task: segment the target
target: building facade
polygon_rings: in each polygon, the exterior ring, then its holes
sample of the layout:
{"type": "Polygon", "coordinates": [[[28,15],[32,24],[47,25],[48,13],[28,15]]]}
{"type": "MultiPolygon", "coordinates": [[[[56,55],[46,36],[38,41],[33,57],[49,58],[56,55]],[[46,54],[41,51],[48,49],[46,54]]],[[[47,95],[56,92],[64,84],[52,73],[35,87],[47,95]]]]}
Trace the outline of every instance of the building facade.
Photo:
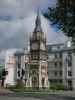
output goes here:
{"type": "Polygon", "coordinates": [[[6,85],[15,85],[19,83],[24,83],[26,87],[31,87],[35,89],[35,88],[39,89],[39,88],[43,89],[41,88],[48,88],[48,68],[47,70],[48,66],[48,55],[46,45],[46,38],[41,26],[41,18],[39,14],[39,12],[38,12],[35,23],[35,27],[32,37],[30,39],[30,48],[27,54],[24,50],[24,52],[20,52],[16,51],[14,53],[12,52],[8,52],[7,55],[5,65],[5,70],[8,71],[8,75],[6,75],[5,84],[6,85]]]}
{"type": "Polygon", "coordinates": [[[58,83],[62,84],[63,77],[62,76],[63,72],[62,74],[63,70],[63,61],[62,63],[63,59],[63,55],[62,52],[59,51],[60,47],[62,49],[64,45],[62,44],[56,44],[52,45],[48,45],[48,58],[49,56],[48,61],[48,72],[50,85],[56,84],[60,84],[58,83]]]}
{"type": "Polygon", "coordinates": [[[48,68],[47,70],[48,66],[48,60],[47,62],[48,58],[47,60],[48,57],[46,45],[46,38],[41,26],[41,19],[39,14],[38,12],[35,24],[35,28],[32,36],[30,39],[30,59],[29,57],[30,62],[28,63],[30,63],[29,76],[30,83],[30,87],[37,88],[48,88],[48,68]]]}
{"type": "Polygon", "coordinates": [[[10,49],[6,51],[6,55],[5,64],[5,70],[7,73],[5,79],[4,86],[6,87],[11,86],[15,86],[18,82],[22,82],[20,81],[22,80],[24,75],[23,76],[24,70],[24,66],[22,65],[24,53],[22,49],[22,51],[20,50],[14,49],[10,49]]]}
{"type": "Polygon", "coordinates": [[[12,51],[8,51],[6,55],[5,68],[5,70],[9,73],[6,76],[5,82],[5,86],[8,85],[16,85],[18,83],[25,83],[23,84],[27,87],[32,87],[33,89],[37,88],[38,89],[47,88],[52,85],[59,84],[64,86],[65,88],[70,89],[75,89],[75,58],[74,49],[71,45],[70,47],[70,41],[68,47],[67,44],[58,44],[46,45],[46,38],[41,26],[41,19],[39,14],[38,12],[35,23],[35,28],[32,35],[30,39],[30,44],[29,46],[30,48],[26,53],[25,50],[21,51],[15,51],[17,50],[12,51]]]}
{"type": "Polygon", "coordinates": [[[48,53],[49,57],[48,62],[48,72],[50,85],[51,85],[55,84],[53,85],[59,84],[64,86],[66,90],[67,89],[75,89],[75,63],[74,58],[75,60],[75,55],[73,51],[74,51],[73,47],[67,47],[67,44],[65,47],[65,44],[55,44],[51,45],[48,45],[48,53]]]}
{"type": "Polygon", "coordinates": [[[7,85],[12,86],[16,84],[17,76],[16,69],[17,71],[16,64],[16,56],[15,58],[14,53],[17,51],[15,50],[8,50],[6,53],[5,66],[5,71],[9,72],[8,73],[6,76],[4,85],[6,88],[7,85]]]}

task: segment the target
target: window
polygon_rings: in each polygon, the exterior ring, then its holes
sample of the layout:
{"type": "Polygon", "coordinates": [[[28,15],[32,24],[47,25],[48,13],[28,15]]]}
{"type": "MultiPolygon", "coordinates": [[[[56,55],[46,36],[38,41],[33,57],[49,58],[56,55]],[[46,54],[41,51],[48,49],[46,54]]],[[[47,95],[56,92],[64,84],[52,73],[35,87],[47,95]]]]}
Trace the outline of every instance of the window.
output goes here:
{"type": "Polygon", "coordinates": [[[60,52],[59,57],[62,58],[62,53],[61,54],[60,52]]]}
{"type": "Polygon", "coordinates": [[[68,80],[68,89],[72,90],[72,80],[68,80]]]}
{"type": "Polygon", "coordinates": [[[72,65],[72,53],[70,52],[68,52],[67,63],[68,61],[68,66],[71,67],[72,65]]]}
{"type": "Polygon", "coordinates": [[[57,67],[57,62],[55,62],[55,67],[57,67]]]}
{"type": "Polygon", "coordinates": [[[55,58],[57,58],[57,54],[55,54],[55,58]]]}
{"type": "Polygon", "coordinates": [[[62,80],[59,80],[60,83],[62,83],[62,80]]]}
{"type": "Polygon", "coordinates": [[[21,73],[22,75],[23,77],[25,73],[24,69],[23,68],[21,73]]]}
{"type": "Polygon", "coordinates": [[[18,63],[18,68],[21,68],[21,64],[18,63]]]}
{"type": "Polygon", "coordinates": [[[68,71],[68,76],[72,76],[72,72],[70,71],[68,71]]]}
{"type": "Polygon", "coordinates": [[[60,49],[60,46],[57,46],[57,49],[60,49]]]}
{"type": "Polygon", "coordinates": [[[42,88],[44,88],[45,80],[45,78],[42,78],[42,88]]]}
{"type": "Polygon", "coordinates": [[[72,65],[72,55],[70,54],[68,54],[68,66],[71,67],[72,65]]]}
{"type": "Polygon", "coordinates": [[[71,86],[72,86],[72,81],[70,80],[68,80],[68,85],[71,86]]]}
{"type": "Polygon", "coordinates": [[[61,77],[62,75],[62,71],[61,70],[59,74],[60,74],[61,77]]]}
{"type": "Polygon", "coordinates": [[[18,77],[20,77],[20,71],[18,71],[18,77]]]}
{"type": "Polygon", "coordinates": [[[57,72],[54,72],[54,75],[57,76],[57,72]]]}
{"type": "Polygon", "coordinates": [[[62,67],[62,62],[61,63],[60,61],[59,66],[62,67]]]}

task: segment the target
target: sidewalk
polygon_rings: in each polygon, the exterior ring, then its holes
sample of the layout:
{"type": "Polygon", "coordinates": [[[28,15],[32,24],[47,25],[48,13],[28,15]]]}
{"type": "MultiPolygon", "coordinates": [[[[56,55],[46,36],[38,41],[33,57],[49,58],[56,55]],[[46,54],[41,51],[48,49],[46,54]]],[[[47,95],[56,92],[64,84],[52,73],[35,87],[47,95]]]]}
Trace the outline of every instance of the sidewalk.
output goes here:
{"type": "Polygon", "coordinates": [[[8,93],[13,93],[13,92],[9,90],[2,87],[0,87],[0,94],[1,94],[5,93],[3,94],[8,93]]]}
{"type": "Polygon", "coordinates": [[[41,96],[45,95],[48,96],[53,95],[56,96],[54,95],[61,96],[74,97],[75,97],[75,91],[59,91],[51,92],[53,91],[47,92],[13,92],[7,89],[5,89],[1,87],[0,88],[0,95],[1,95],[5,96],[3,95],[11,96],[32,96],[30,95],[37,96],[41,96]]]}

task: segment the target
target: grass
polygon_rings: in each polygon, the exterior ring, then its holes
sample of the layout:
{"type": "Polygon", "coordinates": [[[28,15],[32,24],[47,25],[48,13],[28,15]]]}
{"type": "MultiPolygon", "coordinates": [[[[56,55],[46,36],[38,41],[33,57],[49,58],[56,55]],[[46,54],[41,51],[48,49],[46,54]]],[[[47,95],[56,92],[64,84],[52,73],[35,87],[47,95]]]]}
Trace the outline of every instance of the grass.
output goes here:
{"type": "Polygon", "coordinates": [[[64,90],[56,90],[52,89],[54,90],[50,89],[37,89],[39,90],[30,88],[22,87],[17,87],[19,88],[13,87],[9,87],[10,90],[14,92],[19,92],[32,93],[42,93],[40,94],[45,93],[46,94],[47,92],[47,94],[51,92],[58,92],[56,91],[61,92],[64,90]]]}
{"type": "Polygon", "coordinates": [[[15,85],[17,86],[12,87],[8,87],[8,89],[14,92],[25,92],[30,93],[28,92],[35,93],[33,92],[38,93],[44,93],[57,92],[64,91],[64,87],[60,85],[56,86],[58,85],[53,85],[48,89],[37,89],[39,88],[35,89],[28,87],[26,87],[22,84],[23,85],[19,84],[15,85]]]}

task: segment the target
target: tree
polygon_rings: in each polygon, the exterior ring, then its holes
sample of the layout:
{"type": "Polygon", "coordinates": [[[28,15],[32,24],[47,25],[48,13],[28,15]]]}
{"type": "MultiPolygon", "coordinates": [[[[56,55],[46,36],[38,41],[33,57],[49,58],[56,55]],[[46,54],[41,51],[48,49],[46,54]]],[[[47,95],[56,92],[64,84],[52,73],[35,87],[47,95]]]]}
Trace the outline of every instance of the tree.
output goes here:
{"type": "Polygon", "coordinates": [[[75,0],[58,0],[57,4],[55,8],[51,8],[49,7],[47,12],[45,13],[44,14],[45,17],[52,21],[52,25],[55,25],[56,24],[58,29],[61,29],[68,37],[72,37],[72,40],[74,44],[75,42],[75,0]]]}

